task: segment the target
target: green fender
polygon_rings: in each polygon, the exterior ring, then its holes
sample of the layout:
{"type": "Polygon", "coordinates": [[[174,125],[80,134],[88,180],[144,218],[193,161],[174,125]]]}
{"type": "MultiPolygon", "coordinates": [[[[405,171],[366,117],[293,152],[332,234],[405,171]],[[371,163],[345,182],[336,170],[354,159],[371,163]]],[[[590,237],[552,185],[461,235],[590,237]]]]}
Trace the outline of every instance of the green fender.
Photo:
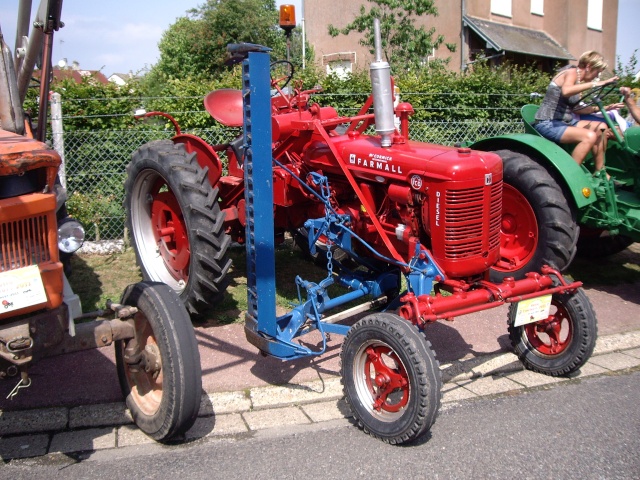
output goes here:
{"type": "Polygon", "coordinates": [[[483,151],[508,150],[522,153],[527,155],[554,173],[560,185],[570,194],[577,208],[581,209],[597,201],[594,189],[593,178],[590,172],[584,167],[576,163],[568,152],[558,145],[540,136],[529,134],[510,134],[502,136],[485,139],[469,145],[473,149],[483,151]]]}

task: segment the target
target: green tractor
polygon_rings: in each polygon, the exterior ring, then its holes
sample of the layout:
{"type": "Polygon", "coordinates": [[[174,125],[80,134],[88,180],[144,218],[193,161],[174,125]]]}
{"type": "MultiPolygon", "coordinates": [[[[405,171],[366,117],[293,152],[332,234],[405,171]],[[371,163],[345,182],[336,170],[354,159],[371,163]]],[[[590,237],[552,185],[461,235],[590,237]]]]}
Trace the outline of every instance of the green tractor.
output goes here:
{"type": "Polygon", "coordinates": [[[504,183],[501,252],[501,261],[492,269],[493,280],[511,276],[518,278],[542,264],[549,264],[563,271],[577,254],[592,257],[600,257],[620,252],[634,242],[640,241],[640,126],[631,126],[622,135],[605,111],[602,99],[614,92],[614,84],[594,89],[582,99],[588,105],[597,105],[616,137],[609,139],[605,157],[606,170],[616,182],[608,180],[603,171],[594,175],[593,158],[589,157],[579,166],[570,155],[573,145],[559,145],[540,136],[532,126],[538,105],[525,105],[521,111],[526,133],[506,135],[484,139],[471,145],[473,149],[496,152],[504,161],[504,183]]]}

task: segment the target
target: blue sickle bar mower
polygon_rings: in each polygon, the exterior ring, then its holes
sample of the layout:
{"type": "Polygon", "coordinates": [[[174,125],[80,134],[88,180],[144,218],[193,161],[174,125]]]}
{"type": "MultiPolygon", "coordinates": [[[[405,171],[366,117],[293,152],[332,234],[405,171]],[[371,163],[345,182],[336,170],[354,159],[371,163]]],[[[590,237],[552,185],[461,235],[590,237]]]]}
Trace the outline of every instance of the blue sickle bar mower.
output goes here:
{"type": "MultiPolygon", "coordinates": [[[[272,143],[272,108],[269,49],[258,45],[229,45],[234,58],[242,61],[243,136],[248,305],[244,327],[248,340],[265,354],[287,361],[325,353],[328,333],[345,334],[341,354],[341,372],[345,396],[358,426],[374,437],[395,445],[414,441],[426,433],[435,422],[441,398],[441,373],[431,345],[424,337],[429,323],[510,303],[507,328],[516,354],[528,369],[555,376],[575,373],[593,352],[597,330],[595,313],[579,282],[567,282],[556,269],[546,266],[517,280],[508,276],[500,284],[490,281],[488,271],[498,250],[497,241],[490,251],[485,274],[463,277],[448,263],[443,267],[420,241],[412,237],[408,262],[396,250],[374,215],[370,215],[373,226],[388,248],[384,251],[354,230],[352,218],[332,205],[330,179],[318,171],[309,173],[306,183],[275,156],[272,143]],[[305,226],[310,251],[315,254],[317,245],[323,242],[327,259],[328,277],[317,283],[296,276],[299,302],[288,314],[276,316],[275,251],[273,210],[274,194],[274,171],[275,167],[285,171],[324,204],[324,217],[306,219],[305,226]],[[334,247],[341,250],[362,267],[351,270],[333,258],[334,247]],[[316,350],[296,340],[314,330],[323,338],[316,350]],[[327,316],[327,312],[360,299],[365,303],[327,316]],[[362,317],[350,326],[340,323],[357,315],[362,317]],[[332,293],[343,287],[347,292],[331,298],[332,293]]],[[[388,115],[378,115],[380,109],[394,108],[381,92],[390,86],[388,64],[378,59],[372,63],[373,105],[376,112],[376,136],[369,137],[368,146],[391,156],[398,142],[388,115]]],[[[328,150],[362,203],[362,212],[374,212],[347,165],[321,121],[299,122],[297,128],[311,130],[328,145],[328,150]]],[[[456,197],[444,190],[435,190],[433,215],[451,223],[449,215],[467,211],[472,198],[464,196],[456,212],[456,197]]],[[[499,164],[493,176],[483,174],[475,179],[499,208],[501,191],[501,170],[499,164]]],[[[400,240],[404,232],[400,228],[396,233],[400,240]]],[[[359,132],[349,137],[358,142],[359,132]]],[[[470,154],[466,151],[458,153],[460,158],[470,154]]],[[[464,235],[481,235],[475,231],[464,235]]]]}

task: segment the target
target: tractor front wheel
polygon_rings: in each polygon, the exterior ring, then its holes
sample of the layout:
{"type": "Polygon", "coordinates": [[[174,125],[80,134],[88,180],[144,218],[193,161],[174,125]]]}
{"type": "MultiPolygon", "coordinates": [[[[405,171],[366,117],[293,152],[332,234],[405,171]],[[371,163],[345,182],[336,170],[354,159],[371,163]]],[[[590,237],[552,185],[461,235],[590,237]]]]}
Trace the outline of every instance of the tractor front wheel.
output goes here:
{"type": "Polygon", "coordinates": [[[509,311],[509,334],[512,345],[516,354],[526,368],[541,373],[554,376],[568,375],[575,372],[588,360],[594,349],[597,335],[597,324],[595,312],[588,298],[581,288],[572,293],[556,294],[552,296],[550,315],[544,320],[515,327],[517,304],[511,304],[509,311]]]}
{"type": "Polygon", "coordinates": [[[539,271],[542,265],[549,265],[562,271],[570,264],[576,253],[576,245],[579,231],[574,214],[565,197],[561,188],[545,168],[526,155],[508,150],[501,150],[493,152],[502,157],[504,178],[503,197],[503,208],[501,230],[500,261],[491,269],[491,281],[500,282],[506,277],[523,278],[526,273],[532,271],[539,271]]]}
{"type": "Polygon", "coordinates": [[[164,441],[186,432],[193,424],[199,411],[201,392],[201,367],[196,338],[187,312],[176,293],[164,284],[143,282],[128,287],[123,294],[121,303],[138,309],[133,318],[135,337],[115,342],[116,364],[121,388],[134,421],[140,429],[155,440],[164,441]]]}
{"type": "Polygon", "coordinates": [[[127,167],[124,208],[127,216],[127,223],[138,264],[145,279],[165,283],[178,293],[190,314],[201,313],[216,302],[226,290],[227,274],[231,264],[227,253],[232,240],[224,231],[224,214],[220,211],[218,190],[208,182],[208,169],[199,167],[195,153],[187,153],[184,146],[168,140],[149,142],[133,153],[131,162],[127,167]]]}
{"type": "Polygon", "coordinates": [[[344,340],[341,356],[341,371],[345,396],[359,427],[372,436],[392,444],[400,444],[416,440],[428,431],[435,421],[440,403],[441,379],[438,363],[429,343],[414,325],[398,316],[386,312],[367,316],[352,326],[344,340]]]}

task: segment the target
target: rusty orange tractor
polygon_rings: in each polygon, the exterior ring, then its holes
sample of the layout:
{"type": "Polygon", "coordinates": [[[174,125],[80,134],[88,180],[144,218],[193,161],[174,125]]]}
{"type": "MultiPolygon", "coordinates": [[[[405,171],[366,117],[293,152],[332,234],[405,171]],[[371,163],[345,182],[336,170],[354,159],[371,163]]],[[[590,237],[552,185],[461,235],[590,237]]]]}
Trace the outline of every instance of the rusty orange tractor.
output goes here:
{"type": "MultiPolygon", "coordinates": [[[[0,63],[0,265],[0,379],[17,382],[7,398],[13,399],[22,390],[30,386],[29,367],[40,358],[115,344],[118,375],[127,405],[140,429],[157,440],[166,440],[182,433],[194,423],[200,404],[201,374],[198,350],[193,328],[185,308],[173,290],[160,283],[144,282],[129,286],[123,293],[120,303],[108,302],[104,310],[83,314],[78,296],[74,294],[67,279],[71,255],[83,244],[84,232],[80,224],[68,215],[65,206],[66,193],[57,176],[62,158],[45,143],[52,37],[60,27],[61,0],[43,0],[36,14],[32,35],[28,37],[28,27],[18,24],[18,38],[29,38],[23,53],[14,59],[0,32],[2,52],[0,63]],[[36,62],[42,53],[39,116],[37,127],[33,129],[21,106],[36,62]]],[[[29,18],[30,2],[22,1],[20,18],[29,18]]]]}

